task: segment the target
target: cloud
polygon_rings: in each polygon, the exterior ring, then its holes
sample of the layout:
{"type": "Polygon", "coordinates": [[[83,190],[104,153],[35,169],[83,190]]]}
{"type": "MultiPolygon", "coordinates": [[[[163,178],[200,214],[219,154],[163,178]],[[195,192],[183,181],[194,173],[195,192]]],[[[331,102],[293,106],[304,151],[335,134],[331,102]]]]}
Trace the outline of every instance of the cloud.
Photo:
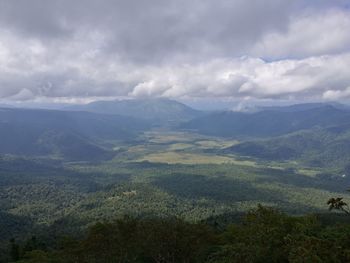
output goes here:
{"type": "Polygon", "coordinates": [[[343,90],[328,90],[323,93],[323,98],[326,100],[330,100],[332,101],[342,99],[346,99],[350,97],[350,87],[347,88],[343,90]]]}
{"type": "Polygon", "coordinates": [[[0,0],[0,99],[7,100],[89,101],[97,98],[132,97],[211,98],[262,99],[298,99],[302,98],[319,99],[342,98],[350,84],[350,37],[348,33],[350,26],[350,13],[345,1],[320,1],[251,0],[213,1],[209,0],[175,1],[154,0],[150,1],[84,0],[70,1],[66,0],[54,1],[37,0],[27,1],[0,0]]]}
{"type": "Polygon", "coordinates": [[[50,68],[50,72],[43,72],[34,70],[16,78],[27,81],[17,83],[14,77],[7,82],[14,86],[10,89],[3,89],[0,94],[4,97],[14,98],[12,92],[21,93],[21,88],[39,97],[57,98],[76,97],[116,97],[120,96],[141,97],[201,98],[208,97],[223,98],[227,97],[238,98],[258,98],[262,99],[271,98],[283,99],[290,98],[296,99],[306,97],[314,99],[320,99],[325,98],[324,93],[329,90],[344,90],[350,85],[350,53],[345,54],[315,57],[298,60],[287,60],[271,62],[267,62],[257,58],[244,57],[233,59],[218,59],[185,65],[137,66],[132,64],[128,65],[111,61],[105,64],[100,64],[97,68],[94,62],[81,57],[74,60],[76,63],[81,60],[75,67],[71,65],[50,68]],[[67,71],[60,71],[59,68],[67,68],[67,71]]]}
{"type": "Polygon", "coordinates": [[[340,55],[316,57],[309,58],[301,60],[288,60],[272,62],[266,62],[260,59],[255,58],[225,59],[212,61],[205,63],[192,66],[182,67],[174,67],[167,69],[161,68],[153,69],[151,73],[145,72],[144,79],[149,79],[140,85],[137,85],[130,94],[135,96],[142,95],[177,97],[210,97],[259,98],[263,99],[270,98],[286,99],[287,98],[300,99],[304,97],[315,99],[322,99],[324,92],[330,89],[338,89],[342,90],[348,88],[350,81],[350,53],[340,55]]]}
{"type": "Polygon", "coordinates": [[[350,11],[346,10],[335,10],[331,9],[315,14],[306,12],[292,20],[288,27],[288,30],[283,32],[273,32],[265,35],[262,40],[258,42],[252,52],[257,55],[274,59],[287,58],[285,57],[302,58],[308,56],[312,56],[345,52],[349,51],[350,43],[350,36],[349,32],[350,24],[350,11]]]}
{"type": "Polygon", "coordinates": [[[225,1],[197,0],[189,1],[183,0],[173,1],[153,0],[149,1],[141,0],[120,1],[116,0],[79,0],[75,1],[63,0],[52,2],[44,0],[21,1],[2,0],[0,8],[0,25],[28,38],[37,38],[47,43],[71,38],[84,31],[98,31],[108,39],[104,51],[108,53],[115,53],[127,60],[146,63],[151,61],[155,63],[167,59],[192,56],[196,58],[207,56],[226,56],[228,52],[240,55],[247,51],[252,44],[266,32],[283,29],[287,26],[289,15],[295,8],[293,2],[280,0],[268,0],[263,2],[259,0],[241,0],[225,1]]]}

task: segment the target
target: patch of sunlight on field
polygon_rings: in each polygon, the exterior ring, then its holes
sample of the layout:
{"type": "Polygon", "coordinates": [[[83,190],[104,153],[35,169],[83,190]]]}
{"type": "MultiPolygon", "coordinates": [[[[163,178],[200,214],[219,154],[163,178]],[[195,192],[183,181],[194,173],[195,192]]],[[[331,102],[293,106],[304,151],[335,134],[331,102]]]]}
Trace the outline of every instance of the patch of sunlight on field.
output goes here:
{"type": "Polygon", "coordinates": [[[297,172],[303,175],[307,176],[314,177],[318,174],[319,174],[319,171],[315,170],[307,169],[298,169],[297,172]]]}
{"type": "Polygon", "coordinates": [[[215,164],[230,163],[240,165],[251,166],[255,166],[255,163],[251,161],[240,161],[233,158],[223,156],[213,155],[207,155],[191,153],[166,152],[156,153],[147,155],[137,161],[145,161],[161,163],[177,164],[215,164]]]}
{"type": "Polygon", "coordinates": [[[195,140],[196,136],[196,135],[191,134],[183,132],[156,132],[152,131],[152,132],[145,133],[145,137],[147,138],[149,142],[156,143],[167,143],[174,142],[172,143],[179,142],[191,142],[195,140]]]}
{"type": "Polygon", "coordinates": [[[209,163],[214,164],[227,163],[231,163],[232,159],[227,157],[219,156],[213,156],[197,154],[187,153],[167,152],[164,152],[160,153],[156,153],[147,155],[143,157],[140,161],[146,161],[164,163],[174,164],[178,163],[185,164],[204,164],[209,163]]]}
{"type": "Polygon", "coordinates": [[[239,141],[233,140],[235,141],[217,140],[199,140],[201,141],[196,141],[195,144],[200,148],[204,149],[219,148],[224,148],[232,146],[239,143],[239,141]]]}
{"type": "Polygon", "coordinates": [[[256,162],[249,160],[240,160],[232,158],[231,157],[231,161],[233,164],[245,166],[258,167],[258,164],[257,166],[256,162]]]}
{"type": "Polygon", "coordinates": [[[128,152],[135,153],[142,153],[146,151],[146,149],[143,145],[140,145],[136,146],[128,147],[128,152]]]}
{"type": "Polygon", "coordinates": [[[193,147],[194,145],[186,143],[174,143],[176,144],[171,144],[168,148],[169,151],[175,151],[187,149],[193,147]]]}
{"type": "MultiPolygon", "coordinates": [[[[220,142],[221,141],[226,142],[229,140],[222,139],[215,137],[207,136],[195,133],[190,132],[176,131],[162,131],[152,130],[154,131],[145,132],[143,136],[148,142],[157,143],[193,143],[199,141],[216,141],[220,142]]],[[[231,142],[233,141],[228,141],[231,142]]]]}

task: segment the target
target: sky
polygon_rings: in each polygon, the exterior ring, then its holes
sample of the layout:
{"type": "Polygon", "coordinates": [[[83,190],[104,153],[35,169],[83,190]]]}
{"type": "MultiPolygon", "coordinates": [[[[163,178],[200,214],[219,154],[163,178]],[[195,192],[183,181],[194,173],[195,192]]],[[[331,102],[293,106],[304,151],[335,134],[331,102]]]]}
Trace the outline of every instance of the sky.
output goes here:
{"type": "Polygon", "coordinates": [[[174,99],[198,101],[225,100],[254,101],[342,101],[350,98],[350,0],[169,0],[58,0],[54,1],[40,0],[0,0],[0,102],[81,103],[97,100],[121,98],[147,98],[162,97],[174,99]]]}

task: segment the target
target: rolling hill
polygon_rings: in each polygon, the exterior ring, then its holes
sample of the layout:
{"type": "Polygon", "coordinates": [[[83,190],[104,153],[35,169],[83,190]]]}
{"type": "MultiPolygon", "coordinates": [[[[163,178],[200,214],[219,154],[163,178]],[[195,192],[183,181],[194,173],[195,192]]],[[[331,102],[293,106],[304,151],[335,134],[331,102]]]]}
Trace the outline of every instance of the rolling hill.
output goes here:
{"type": "Polygon", "coordinates": [[[195,110],[177,101],[166,99],[133,99],[131,100],[98,101],[83,105],[77,105],[69,107],[66,109],[84,111],[107,114],[114,114],[142,119],[158,123],[175,123],[183,121],[188,121],[203,114],[199,111],[195,110]]]}
{"type": "Polygon", "coordinates": [[[343,169],[350,163],[350,125],[340,125],[327,128],[319,128],[295,132],[290,134],[268,139],[247,141],[227,148],[222,151],[225,153],[234,153],[243,156],[247,156],[268,161],[282,161],[295,160],[306,165],[320,168],[327,167],[333,167],[343,169]]]}
{"type": "Polygon", "coordinates": [[[109,149],[105,149],[97,143],[104,140],[129,140],[134,138],[140,132],[150,127],[143,121],[121,116],[100,114],[84,112],[75,112],[47,110],[12,109],[0,108],[0,154],[28,155],[33,155],[37,156],[46,155],[53,155],[66,158],[70,160],[97,160],[111,157],[112,153],[109,149]]]}
{"type": "Polygon", "coordinates": [[[350,123],[350,111],[336,108],[330,105],[321,105],[323,106],[310,108],[300,107],[302,110],[286,110],[282,107],[281,110],[267,110],[251,113],[226,111],[224,112],[216,112],[196,118],[186,123],[181,125],[182,129],[192,130],[205,135],[228,137],[271,137],[278,136],[301,130],[309,129],[317,127],[326,127],[338,125],[345,123],[350,123]]]}

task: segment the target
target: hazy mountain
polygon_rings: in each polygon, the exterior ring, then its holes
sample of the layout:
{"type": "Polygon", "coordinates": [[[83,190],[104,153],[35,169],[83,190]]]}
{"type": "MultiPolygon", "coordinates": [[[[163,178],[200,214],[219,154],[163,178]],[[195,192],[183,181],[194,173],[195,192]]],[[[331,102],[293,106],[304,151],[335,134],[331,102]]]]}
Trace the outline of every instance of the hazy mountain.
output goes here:
{"type": "Polygon", "coordinates": [[[97,160],[111,155],[109,151],[100,147],[95,143],[103,140],[128,140],[133,138],[141,131],[145,130],[149,127],[145,122],[125,117],[114,115],[107,115],[84,112],[76,112],[45,110],[13,109],[8,109],[2,108],[0,111],[0,153],[7,154],[30,155],[42,155],[51,154],[75,160],[82,159],[97,160]]]}
{"type": "Polygon", "coordinates": [[[222,151],[225,153],[234,153],[243,156],[248,156],[269,161],[275,161],[298,160],[303,164],[319,167],[327,167],[331,166],[339,168],[343,168],[350,163],[350,126],[349,124],[343,125],[320,129],[320,128],[297,132],[275,138],[264,140],[259,140],[244,142],[227,148],[222,151]]]}
{"type": "Polygon", "coordinates": [[[160,122],[164,122],[165,121],[169,123],[183,121],[187,121],[201,115],[201,112],[174,100],[164,99],[134,99],[132,100],[99,101],[98,101],[83,105],[77,105],[66,108],[72,110],[88,111],[91,112],[107,114],[115,114],[160,122]]]}
{"type": "Polygon", "coordinates": [[[336,102],[322,103],[321,102],[317,103],[313,103],[304,103],[296,104],[285,106],[266,106],[260,107],[260,111],[265,110],[271,110],[287,112],[293,112],[309,110],[323,107],[332,106],[337,109],[344,110],[348,110],[350,109],[348,105],[342,104],[336,102]]]}
{"type": "Polygon", "coordinates": [[[2,103],[0,103],[0,108],[15,108],[13,105],[2,103]]]}
{"type": "Polygon", "coordinates": [[[309,129],[315,127],[325,127],[337,125],[344,123],[350,123],[350,111],[336,108],[330,105],[322,105],[319,107],[309,108],[300,106],[301,110],[290,110],[290,107],[284,107],[279,110],[266,110],[250,113],[229,111],[212,113],[192,120],[182,125],[181,128],[193,130],[203,134],[216,136],[231,137],[243,136],[246,137],[268,137],[277,136],[305,129],[309,129]]]}

